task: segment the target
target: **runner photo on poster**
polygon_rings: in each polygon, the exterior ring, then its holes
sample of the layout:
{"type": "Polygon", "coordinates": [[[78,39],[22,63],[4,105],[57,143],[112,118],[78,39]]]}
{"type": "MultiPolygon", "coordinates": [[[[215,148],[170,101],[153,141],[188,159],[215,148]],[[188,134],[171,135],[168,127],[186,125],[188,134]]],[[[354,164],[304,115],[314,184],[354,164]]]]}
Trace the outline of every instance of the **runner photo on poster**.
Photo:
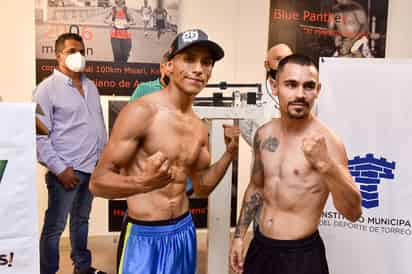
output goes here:
{"type": "Polygon", "coordinates": [[[95,83],[102,95],[130,95],[139,83],[152,80],[159,76],[159,63],[163,54],[167,49],[177,32],[177,24],[179,16],[179,0],[36,0],[36,57],[37,79],[38,83],[46,77],[51,74],[56,64],[54,56],[54,42],[59,35],[66,32],[73,32],[81,35],[84,39],[87,64],[86,73],[95,83]]]}
{"type": "Polygon", "coordinates": [[[305,1],[271,0],[269,30],[269,48],[278,43],[285,43],[292,47],[294,51],[310,56],[315,62],[321,57],[379,58],[385,57],[385,51],[388,8],[388,0],[377,1],[367,0],[311,0],[305,1]]]}

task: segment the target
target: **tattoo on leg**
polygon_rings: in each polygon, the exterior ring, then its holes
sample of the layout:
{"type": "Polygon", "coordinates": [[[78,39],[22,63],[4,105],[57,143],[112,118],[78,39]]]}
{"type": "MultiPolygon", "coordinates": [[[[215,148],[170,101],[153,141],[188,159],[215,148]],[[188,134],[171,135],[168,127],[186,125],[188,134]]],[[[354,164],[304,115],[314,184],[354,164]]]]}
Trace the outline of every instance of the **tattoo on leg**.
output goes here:
{"type": "Polygon", "coordinates": [[[263,141],[262,146],[262,150],[266,150],[270,152],[275,152],[279,144],[279,142],[277,138],[273,137],[268,137],[267,139],[263,141]]]}

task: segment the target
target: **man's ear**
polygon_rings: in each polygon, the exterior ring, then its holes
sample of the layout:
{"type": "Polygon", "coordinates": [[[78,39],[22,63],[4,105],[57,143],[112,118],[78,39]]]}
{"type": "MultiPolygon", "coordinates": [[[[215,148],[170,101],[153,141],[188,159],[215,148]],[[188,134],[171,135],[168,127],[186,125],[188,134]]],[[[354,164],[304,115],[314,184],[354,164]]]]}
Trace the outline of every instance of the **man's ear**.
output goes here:
{"type": "Polygon", "coordinates": [[[63,55],[62,52],[55,52],[55,58],[58,64],[60,63],[62,56],[63,55]]]}
{"type": "Polygon", "coordinates": [[[270,68],[268,60],[265,60],[264,62],[264,66],[266,71],[269,71],[270,68]]]}
{"type": "Polygon", "coordinates": [[[173,69],[173,66],[172,61],[168,61],[163,64],[161,64],[161,73],[162,73],[168,77],[169,77],[170,80],[171,71],[172,73],[173,69]]]}
{"type": "Polygon", "coordinates": [[[316,98],[320,95],[322,84],[320,83],[318,83],[317,89],[316,98]]]}
{"type": "Polygon", "coordinates": [[[171,60],[167,61],[164,65],[164,69],[166,74],[169,75],[170,75],[171,71],[172,73],[173,67],[173,62],[174,61],[171,60]]]}
{"type": "Polygon", "coordinates": [[[269,82],[271,87],[272,95],[277,96],[278,94],[278,84],[277,80],[276,80],[269,78],[269,82]]]}

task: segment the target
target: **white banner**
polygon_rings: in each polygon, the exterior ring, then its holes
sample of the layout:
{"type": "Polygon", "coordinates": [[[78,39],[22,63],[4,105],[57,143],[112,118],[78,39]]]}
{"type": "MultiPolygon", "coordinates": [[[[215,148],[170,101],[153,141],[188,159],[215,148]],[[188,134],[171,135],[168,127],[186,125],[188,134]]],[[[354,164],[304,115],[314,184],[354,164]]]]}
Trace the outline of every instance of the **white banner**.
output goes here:
{"type": "Polygon", "coordinates": [[[39,272],[37,199],[36,178],[36,157],[35,144],[34,105],[26,103],[0,103],[0,123],[1,127],[0,134],[0,273],[27,274],[38,274],[39,272]]]}
{"type": "Polygon", "coordinates": [[[410,156],[412,151],[412,90],[411,86],[412,68],[412,60],[402,61],[367,59],[341,59],[325,58],[320,64],[320,76],[323,85],[318,105],[319,117],[341,137],[347,149],[350,171],[362,194],[362,217],[355,223],[349,222],[340,215],[329,200],[321,219],[321,233],[325,241],[330,273],[337,274],[412,274],[412,262],[410,258],[412,251],[412,183],[412,160],[410,156]]]}

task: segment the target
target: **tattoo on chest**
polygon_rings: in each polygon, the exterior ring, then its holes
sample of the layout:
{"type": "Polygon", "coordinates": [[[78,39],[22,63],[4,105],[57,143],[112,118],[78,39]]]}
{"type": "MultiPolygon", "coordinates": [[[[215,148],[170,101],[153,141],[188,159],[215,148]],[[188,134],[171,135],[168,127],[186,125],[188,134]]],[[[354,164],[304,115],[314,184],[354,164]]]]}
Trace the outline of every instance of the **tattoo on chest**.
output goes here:
{"type": "Polygon", "coordinates": [[[269,137],[263,141],[262,146],[262,150],[266,150],[270,152],[275,152],[279,144],[279,142],[277,138],[273,137],[269,137]]]}

